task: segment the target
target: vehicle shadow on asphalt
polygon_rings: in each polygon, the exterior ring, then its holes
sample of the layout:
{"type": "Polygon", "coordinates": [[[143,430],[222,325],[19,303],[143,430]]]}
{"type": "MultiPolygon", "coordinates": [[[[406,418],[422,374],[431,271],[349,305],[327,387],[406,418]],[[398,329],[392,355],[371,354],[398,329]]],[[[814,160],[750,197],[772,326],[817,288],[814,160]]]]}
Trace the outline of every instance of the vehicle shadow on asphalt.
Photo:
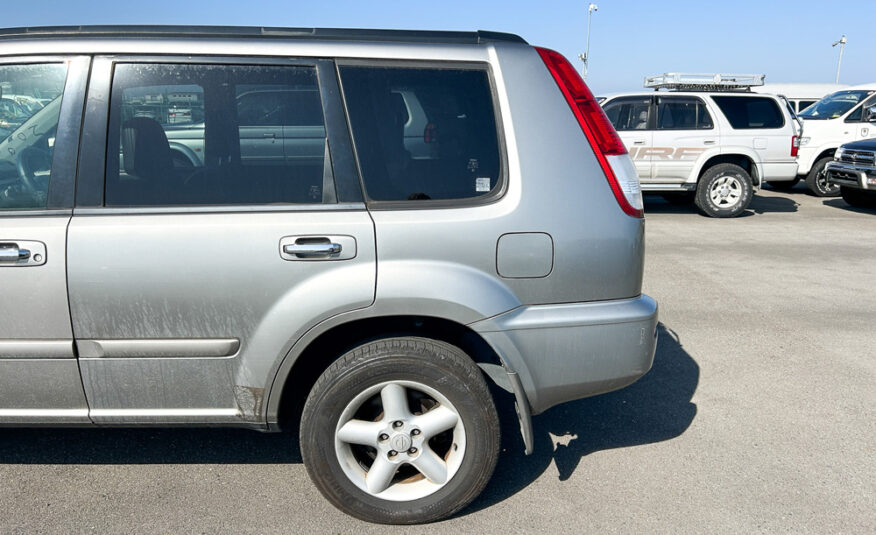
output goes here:
{"type": "Polygon", "coordinates": [[[872,214],[876,213],[876,209],[857,208],[850,205],[840,198],[834,198],[834,199],[823,200],[823,205],[841,209],[851,212],[865,214],[872,214]]]}
{"type": "MultiPolygon", "coordinates": [[[[740,214],[737,218],[766,213],[792,213],[798,210],[799,204],[791,198],[785,197],[768,197],[755,195],[746,211],[740,214]]],[[[693,203],[681,204],[673,204],[656,195],[647,195],[643,198],[646,217],[648,213],[682,214],[702,215],[693,203]]]]}
{"type": "Polygon", "coordinates": [[[697,408],[691,400],[699,381],[700,367],[685,350],[679,335],[661,323],[658,327],[658,345],[652,369],[639,381],[618,391],[557,406],[533,418],[535,443],[533,455],[525,456],[513,407],[504,405],[501,409],[503,440],[503,450],[494,476],[480,497],[460,514],[465,515],[501,502],[525,488],[554,465],[558,479],[563,482],[571,477],[588,455],[599,451],[655,443],[675,438],[686,431],[696,416],[697,408]]]}

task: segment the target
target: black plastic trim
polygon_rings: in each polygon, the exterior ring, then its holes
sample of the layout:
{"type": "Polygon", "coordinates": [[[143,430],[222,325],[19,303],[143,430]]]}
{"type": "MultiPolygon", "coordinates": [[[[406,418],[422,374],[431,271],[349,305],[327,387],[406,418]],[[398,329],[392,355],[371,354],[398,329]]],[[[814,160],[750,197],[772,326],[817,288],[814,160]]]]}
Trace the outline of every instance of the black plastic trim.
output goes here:
{"type": "Polygon", "coordinates": [[[349,131],[345,108],[340,89],[337,71],[332,60],[320,60],[317,65],[317,72],[323,106],[325,123],[338,202],[364,202],[364,197],[357,163],[354,153],[349,131]]]}
{"type": "Polygon", "coordinates": [[[99,207],[103,205],[103,190],[106,156],[108,111],[113,63],[112,58],[98,57],[93,60],[87,95],[85,113],[80,140],[80,154],[77,172],[75,202],[75,207],[99,207]]]}
{"type": "Polygon", "coordinates": [[[62,99],[54,145],[49,187],[47,197],[46,209],[71,209],[73,204],[79,149],[79,140],[85,101],[91,58],[86,55],[69,59],[68,71],[62,99]]]}

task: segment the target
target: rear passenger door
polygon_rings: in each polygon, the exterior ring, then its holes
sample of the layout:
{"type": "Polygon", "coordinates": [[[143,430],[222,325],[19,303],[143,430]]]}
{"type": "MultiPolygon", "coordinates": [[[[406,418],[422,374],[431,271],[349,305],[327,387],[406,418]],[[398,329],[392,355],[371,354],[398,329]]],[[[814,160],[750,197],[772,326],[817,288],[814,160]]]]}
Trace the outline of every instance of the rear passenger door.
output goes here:
{"type": "Polygon", "coordinates": [[[715,125],[702,100],[698,97],[686,96],[657,96],[656,101],[656,126],[653,139],[654,147],[651,151],[652,180],[659,183],[681,183],[687,181],[696,166],[697,161],[704,152],[710,148],[717,146],[718,134],[715,125]]]}
{"type": "MultiPolygon", "coordinates": [[[[280,361],[300,335],[321,320],[373,303],[376,271],[374,229],[359,186],[333,63],[327,60],[246,62],[238,58],[128,58],[96,58],[91,81],[77,184],[77,202],[69,229],[68,272],[73,328],[92,419],[99,423],[265,423],[265,397],[280,361]],[[183,91],[203,95],[203,167],[174,168],[163,125],[157,119],[134,116],[128,104],[143,99],[161,101],[164,94],[183,91]],[[270,111],[279,97],[299,90],[317,96],[297,104],[314,108],[298,111],[317,122],[306,137],[287,136],[279,151],[260,145],[275,130],[245,133],[239,97],[246,94],[253,108],[270,111]],[[307,158],[286,158],[284,154],[306,154],[307,158]]],[[[288,102],[280,98],[281,118],[288,102]]]]}
{"type": "Polygon", "coordinates": [[[20,425],[45,423],[60,424],[90,422],[74,350],[66,287],[66,234],[72,207],[78,136],[89,63],[89,58],[0,58],[0,88],[5,100],[26,99],[32,106],[8,106],[19,113],[0,115],[0,295],[0,422],[20,425]]]}
{"type": "Polygon", "coordinates": [[[652,96],[638,96],[636,97],[622,97],[611,100],[604,106],[604,110],[624,143],[634,163],[640,180],[646,180],[651,178],[651,148],[653,147],[652,96]]]}

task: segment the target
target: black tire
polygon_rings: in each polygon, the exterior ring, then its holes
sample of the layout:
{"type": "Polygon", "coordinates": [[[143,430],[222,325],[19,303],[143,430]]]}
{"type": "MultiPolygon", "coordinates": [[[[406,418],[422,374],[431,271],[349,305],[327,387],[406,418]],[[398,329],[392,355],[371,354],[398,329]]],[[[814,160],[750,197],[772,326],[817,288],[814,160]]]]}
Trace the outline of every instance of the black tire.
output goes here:
{"type": "Polygon", "coordinates": [[[708,168],[700,178],[696,192],[695,203],[702,213],[710,217],[723,218],[735,217],[743,213],[750,203],[753,196],[753,187],[750,175],[741,167],[735,164],[721,163],[708,168]],[[712,197],[713,188],[722,191],[725,185],[729,195],[725,198],[719,198],[716,202],[712,197]],[[732,198],[732,203],[728,200],[732,198]]]}
{"type": "Polygon", "coordinates": [[[695,201],[696,193],[695,191],[686,191],[682,192],[662,193],[661,195],[669,204],[676,205],[689,205],[695,201]]]}
{"type": "Polygon", "coordinates": [[[876,208],[876,191],[867,191],[855,188],[841,186],[840,191],[843,200],[852,207],[861,208],[876,208]]]}
{"type": "Polygon", "coordinates": [[[820,197],[836,197],[840,196],[840,187],[836,185],[827,184],[827,179],[825,173],[825,165],[834,159],[831,155],[817,160],[810,170],[806,177],[805,182],[808,189],[813,195],[820,197]]]}
{"type": "Polygon", "coordinates": [[[767,182],[772,189],[780,191],[788,191],[798,184],[800,180],[799,176],[791,180],[787,181],[769,181],[767,182]]]}
{"type": "MultiPolygon", "coordinates": [[[[377,340],[351,350],[330,366],[315,383],[304,406],[300,431],[300,446],[303,460],[311,479],[324,496],[340,510],[365,521],[388,524],[410,524],[436,521],[455,513],[476,498],[487,484],[495,468],[500,448],[500,432],[498,416],[488,387],[478,366],[460,349],[443,342],[421,338],[406,337],[377,340]],[[464,428],[464,446],[460,464],[443,486],[422,497],[405,501],[386,500],[360,488],[346,472],[335,449],[336,431],[345,410],[357,406],[356,399],[385,383],[396,381],[414,382],[433,389],[445,397],[457,414],[464,428]]],[[[367,475],[381,450],[364,446],[350,446],[350,452],[357,448],[370,451],[371,461],[356,456],[357,468],[367,475]]],[[[416,478],[431,483],[417,472],[411,479],[399,467],[386,491],[397,490],[416,478]]],[[[375,398],[369,398],[364,406],[380,413],[374,418],[356,415],[356,419],[382,422],[385,409],[382,404],[374,408],[375,398]]],[[[442,459],[451,459],[450,448],[458,452],[455,435],[442,459]]],[[[442,452],[430,440],[426,443],[441,458],[442,452]]],[[[406,385],[409,411],[411,391],[416,393],[415,387],[406,385]]],[[[410,471],[414,466],[402,462],[400,466],[410,471]]],[[[387,441],[394,445],[397,437],[394,433],[387,441]]],[[[425,444],[419,454],[427,454],[425,444]]],[[[382,432],[379,440],[387,442],[382,432]]],[[[378,392],[376,402],[382,401],[378,392]]],[[[410,438],[419,431],[411,431],[410,438]]]]}

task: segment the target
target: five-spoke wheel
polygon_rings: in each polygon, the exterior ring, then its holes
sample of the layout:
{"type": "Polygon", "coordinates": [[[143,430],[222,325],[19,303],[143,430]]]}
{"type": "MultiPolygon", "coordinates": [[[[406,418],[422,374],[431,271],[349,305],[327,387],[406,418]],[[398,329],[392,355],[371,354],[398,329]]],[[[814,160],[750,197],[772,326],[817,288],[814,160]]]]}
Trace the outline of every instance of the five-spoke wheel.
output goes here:
{"type": "Polygon", "coordinates": [[[313,387],[303,410],[300,438],[302,456],[310,476],[321,492],[337,507],[348,513],[368,521],[384,523],[417,523],[438,520],[462,508],[477,496],[488,482],[496,463],[500,442],[498,418],[492,398],[481,371],[468,355],[452,345],[429,339],[406,337],[373,341],[348,352],[326,370],[313,387]]]}

